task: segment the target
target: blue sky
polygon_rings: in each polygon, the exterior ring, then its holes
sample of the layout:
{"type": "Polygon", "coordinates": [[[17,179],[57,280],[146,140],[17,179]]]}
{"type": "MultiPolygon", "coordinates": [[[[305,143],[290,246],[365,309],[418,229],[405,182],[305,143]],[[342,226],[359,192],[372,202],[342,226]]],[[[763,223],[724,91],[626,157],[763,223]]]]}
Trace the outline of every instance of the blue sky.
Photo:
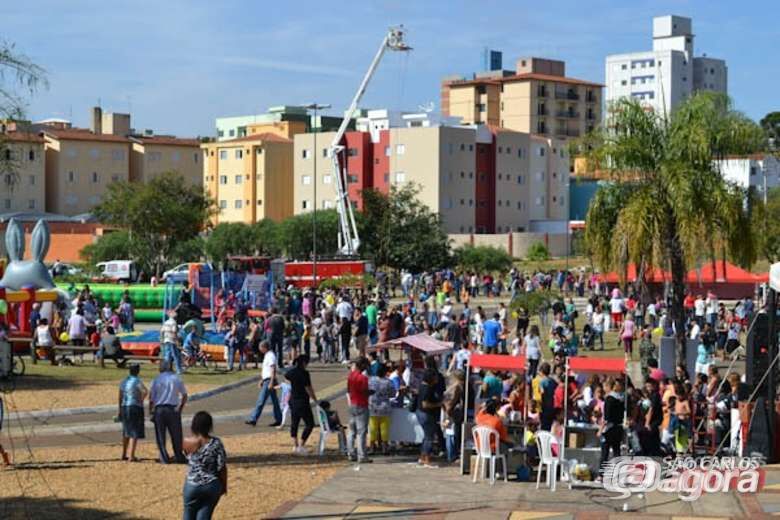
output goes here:
{"type": "Polygon", "coordinates": [[[774,51],[780,2],[769,0],[744,2],[693,0],[594,0],[580,1],[474,0],[470,1],[378,0],[347,1],[143,0],[116,2],[85,0],[27,0],[0,4],[1,36],[48,70],[50,87],[30,97],[28,111],[30,118],[64,117],[86,127],[89,108],[100,100],[105,110],[133,112],[133,126],[186,136],[212,135],[215,117],[265,112],[268,106],[316,101],[334,104],[333,113],[341,113],[352,96],[388,25],[404,23],[414,51],[407,56],[387,55],[366,94],[363,106],[413,110],[432,101],[438,105],[441,77],[480,69],[482,50],[486,47],[503,50],[505,68],[512,67],[516,57],[534,55],[566,60],[568,76],[603,82],[605,55],[650,49],[652,16],[674,14],[693,17],[696,53],[726,59],[729,69],[729,89],[737,107],[756,119],[780,107],[776,86],[780,81],[780,59],[774,51]]]}

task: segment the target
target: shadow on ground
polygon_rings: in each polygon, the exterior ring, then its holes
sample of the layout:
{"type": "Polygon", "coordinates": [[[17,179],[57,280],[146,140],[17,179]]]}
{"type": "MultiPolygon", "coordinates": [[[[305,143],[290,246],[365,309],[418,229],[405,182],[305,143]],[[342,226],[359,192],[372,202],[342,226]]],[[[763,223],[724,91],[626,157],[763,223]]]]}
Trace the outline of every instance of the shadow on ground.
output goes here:
{"type": "Polygon", "coordinates": [[[29,519],[44,520],[78,519],[83,520],[129,520],[134,518],[124,513],[120,513],[88,507],[81,507],[82,502],[67,499],[45,498],[24,497],[4,498],[0,499],[0,518],[7,520],[25,520],[29,519]]]}

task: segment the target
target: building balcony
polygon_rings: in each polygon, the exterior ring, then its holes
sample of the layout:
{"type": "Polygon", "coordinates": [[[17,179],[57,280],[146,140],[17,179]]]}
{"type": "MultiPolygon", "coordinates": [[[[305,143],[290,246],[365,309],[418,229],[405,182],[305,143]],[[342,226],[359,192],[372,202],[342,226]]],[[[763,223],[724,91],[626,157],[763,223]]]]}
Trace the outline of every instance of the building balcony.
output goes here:
{"type": "Polygon", "coordinates": [[[585,97],[585,101],[589,103],[597,103],[598,101],[597,96],[596,96],[592,93],[589,92],[585,97]]]}
{"type": "Polygon", "coordinates": [[[562,137],[579,137],[580,133],[579,129],[573,129],[560,127],[556,129],[555,135],[562,137]]]}
{"type": "Polygon", "coordinates": [[[579,96],[575,91],[559,90],[555,90],[555,99],[579,100],[579,96]]]}
{"type": "Polygon", "coordinates": [[[537,91],[537,97],[547,97],[547,90],[544,88],[538,88],[537,91]]]}
{"type": "Polygon", "coordinates": [[[545,116],[549,114],[549,111],[545,108],[541,108],[537,110],[537,115],[541,116],[545,116]]]}
{"type": "Polygon", "coordinates": [[[591,121],[596,119],[596,117],[595,113],[591,112],[587,112],[589,113],[586,113],[586,119],[591,121]]]}
{"type": "Polygon", "coordinates": [[[556,111],[556,117],[561,118],[570,118],[574,119],[580,117],[580,113],[572,110],[558,110],[560,111],[556,111]]]}

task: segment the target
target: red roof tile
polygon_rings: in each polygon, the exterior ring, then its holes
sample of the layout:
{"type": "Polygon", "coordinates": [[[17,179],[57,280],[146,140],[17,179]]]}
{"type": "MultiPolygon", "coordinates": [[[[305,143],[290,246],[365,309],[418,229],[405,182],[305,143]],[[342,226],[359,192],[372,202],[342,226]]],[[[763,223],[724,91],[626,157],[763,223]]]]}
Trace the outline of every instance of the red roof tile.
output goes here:
{"type": "Polygon", "coordinates": [[[225,143],[247,142],[252,141],[265,141],[285,143],[292,143],[293,141],[289,139],[283,137],[272,133],[262,133],[258,134],[254,134],[241,137],[229,140],[216,142],[216,144],[225,143]]]}
{"type": "Polygon", "coordinates": [[[5,141],[16,142],[44,143],[44,139],[40,134],[14,131],[0,134],[0,141],[5,140],[5,141]]]}
{"type": "Polygon", "coordinates": [[[63,129],[48,128],[42,131],[47,136],[60,140],[98,141],[124,143],[129,143],[130,141],[127,137],[110,134],[96,134],[89,130],[77,128],[63,129]]]}
{"type": "Polygon", "coordinates": [[[465,80],[457,80],[445,82],[452,86],[469,85],[482,85],[486,84],[499,85],[503,83],[533,80],[544,81],[586,86],[599,87],[603,87],[604,85],[597,83],[579,79],[567,77],[535,73],[524,73],[498,78],[492,78],[465,80]]]}
{"type": "Polygon", "coordinates": [[[198,147],[201,143],[198,139],[190,138],[180,138],[173,136],[132,136],[130,139],[141,144],[158,145],[183,146],[192,147],[198,147]]]}

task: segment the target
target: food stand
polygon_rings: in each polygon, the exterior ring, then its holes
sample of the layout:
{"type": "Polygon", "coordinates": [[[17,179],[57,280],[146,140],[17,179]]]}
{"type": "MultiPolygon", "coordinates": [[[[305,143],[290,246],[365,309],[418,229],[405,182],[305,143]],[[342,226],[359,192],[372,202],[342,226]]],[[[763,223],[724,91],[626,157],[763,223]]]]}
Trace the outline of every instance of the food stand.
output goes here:
{"type": "MultiPolygon", "coordinates": [[[[568,384],[564,388],[564,411],[563,440],[561,447],[561,460],[566,460],[567,454],[570,459],[575,459],[580,463],[585,463],[590,467],[597,466],[600,459],[600,447],[599,440],[596,434],[598,427],[588,423],[576,423],[568,419],[568,384]],[[568,433],[578,433],[582,435],[582,446],[568,446],[568,433]]],[[[626,364],[624,358],[600,358],[578,357],[566,357],[567,373],[586,374],[611,374],[616,375],[625,374],[626,364]]],[[[627,411],[627,389],[624,389],[626,402],[625,410],[627,411]]]]}
{"type": "MultiPolygon", "coordinates": [[[[416,381],[420,379],[424,370],[425,357],[445,354],[452,351],[454,343],[438,340],[427,334],[417,334],[387,341],[368,347],[367,352],[376,351],[395,350],[400,351],[409,365],[412,375],[410,379],[410,386],[414,386],[416,381]]],[[[417,419],[416,413],[409,411],[406,406],[392,407],[390,423],[390,442],[420,444],[423,439],[423,431],[417,419]]]]}
{"type": "MultiPolygon", "coordinates": [[[[462,426],[461,445],[461,474],[467,474],[470,470],[470,460],[471,450],[466,448],[471,448],[472,443],[471,432],[473,424],[469,419],[469,411],[468,407],[471,382],[470,383],[471,374],[476,370],[485,370],[505,372],[522,373],[526,372],[526,360],[524,356],[514,356],[495,354],[482,354],[474,352],[471,356],[467,365],[465,379],[466,383],[465,390],[465,406],[464,421],[462,426]]],[[[528,393],[526,390],[526,398],[528,393]]],[[[525,409],[527,412],[527,404],[525,409]]]]}

